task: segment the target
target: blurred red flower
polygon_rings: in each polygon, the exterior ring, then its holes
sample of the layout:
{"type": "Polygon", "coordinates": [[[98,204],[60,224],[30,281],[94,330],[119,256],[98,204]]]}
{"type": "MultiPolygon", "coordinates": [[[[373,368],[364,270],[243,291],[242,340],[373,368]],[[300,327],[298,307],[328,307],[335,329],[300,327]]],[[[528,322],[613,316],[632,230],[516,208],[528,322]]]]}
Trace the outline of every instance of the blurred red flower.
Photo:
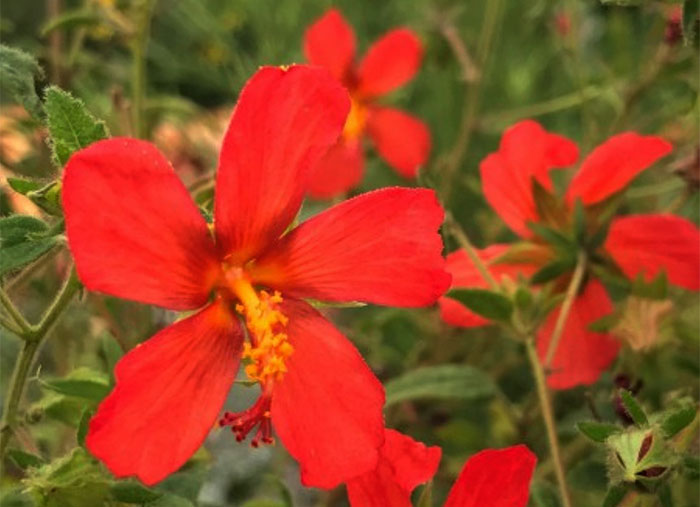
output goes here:
{"type": "Polygon", "coordinates": [[[391,188],[365,194],[327,210],[284,234],[301,207],[311,168],[340,135],[349,107],[347,93],[325,69],[296,66],[285,69],[266,67],[256,73],[241,92],[220,152],[214,210],[215,226],[211,229],[166,159],[153,145],[140,140],[119,138],[98,142],[71,157],[63,179],[63,199],[68,240],[80,278],[88,289],[178,311],[199,311],[174,323],[128,353],[115,368],[116,387],[100,405],[89,426],[86,445],[117,476],[135,475],[147,484],[156,483],[183,465],[202,443],[220,413],[242,357],[247,360],[246,374],[262,388],[258,401],[245,412],[224,415],[219,424],[230,425],[240,441],[257,427],[252,444],[271,443],[272,426],[290,453],[301,463],[302,483],[327,489],[376,466],[379,448],[383,445],[383,389],[352,344],[302,298],[331,301],[360,301],[399,306],[431,305],[450,283],[440,253],[443,245],[437,231],[444,214],[432,190],[391,188]],[[237,316],[245,320],[246,334],[237,316]]]}
{"type": "MultiPolygon", "coordinates": [[[[380,452],[380,459],[375,469],[348,482],[346,486],[351,507],[411,507],[411,492],[417,485],[429,481],[436,473],[441,455],[440,447],[428,447],[396,431],[387,429],[385,443],[380,452]]],[[[530,483],[537,458],[525,445],[518,445],[500,450],[488,449],[475,454],[467,461],[450,491],[444,507],[524,507],[528,502],[530,483]]]]}
{"type": "MultiPolygon", "coordinates": [[[[478,253],[497,281],[522,275],[525,279],[554,258],[554,254],[527,224],[536,223],[562,230],[572,229],[574,204],[578,199],[592,215],[598,215],[606,200],[621,191],[641,172],[672,150],[671,144],[660,138],[629,132],[615,135],[593,150],[584,160],[572,180],[562,201],[557,201],[547,216],[542,216],[543,202],[536,202],[534,190],[535,182],[548,193],[554,192],[550,170],[573,165],[578,158],[578,149],[572,141],[546,131],[535,121],[525,120],[511,127],[504,133],[498,151],[489,155],[481,162],[480,169],[485,198],[507,225],[530,245],[527,258],[522,263],[500,262],[499,258],[508,252],[511,244],[492,245],[478,253]]],[[[648,282],[664,271],[672,284],[692,290],[700,290],[700,230],[685,218],[668,214],[618,216],[612,219],[604,242],[588,256],[612,261],[629,280],[641,276],[648,282]]],[[[612,303],[604,287],[598,280],[589,277],[573,304],[553,361],[548,383],[553,388],[562,389],[595,382],[617,355],[620,345],[610,334],[594,332],[588,329],[589,324],[613,311],[612,303]]],[[[463,250],[447,255],[447,266],[453,277],[453,287],[487,287],[487,284],[463,250]]],[[[452,299],[443,296],[440,300],[442,318],[451,325],[466,327],[479,326],[489,323],[452,299]]],[[[556,309],[548,316],[538,335],[537,352],[544,359],[558,313],[556,309]]],[[[570,270],[560,278],[567,283],[570,270]]]]}
{"type": "Polygon", "coordinates": [[[309,194],[316,198],[329,198],[349,190],[361,181],[364,165],[362,142],[365,132],[372,139],[380,156],[403,177],[413,178],[427,159],[431,144],[429,130],[422,121],[402,111],[378,105],[377,99],[403,85],[416,74],[422,58],[422,46],[412,30],[405,28],[391,30],[371,46],[360,63],[355,63],[356,42],[354,32],[337,9],[331,9],[306,30],[303,50],[309,63],[325,67],[348,89],[351,97],[351,109],[339,141],[321,160],[317,165],[309,186],[309,194]]]}

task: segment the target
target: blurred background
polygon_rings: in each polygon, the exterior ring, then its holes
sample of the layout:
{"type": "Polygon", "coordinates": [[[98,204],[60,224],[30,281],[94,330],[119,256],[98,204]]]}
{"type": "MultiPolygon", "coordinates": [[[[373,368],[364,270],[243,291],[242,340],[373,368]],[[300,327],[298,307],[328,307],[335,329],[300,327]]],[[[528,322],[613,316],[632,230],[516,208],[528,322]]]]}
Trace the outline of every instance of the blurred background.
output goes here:
{"type": "MultiPolygon", "coordinates": [[[[202,204],[211,199],[211,180],[222,135],[240,88],[259,66],[303,62],[302,44],[305,28],[332,6],[338,7],[356,31],[359,56],[385,31],[402,25],[414,29],[425,47],[424,61],[416,78],[384,101],[421,117],[429,126],[434,144],[420,181],[440,188],[443,202],[479,247],[514,237],[483,200],[478,170],[480,159],[497,148],[502,130],[520,119],[531,118],[577,142],[583,154],[615,132],[630,130],[667,137],[675,147],[673,154],[638,178],[627,194],[624,211],[671,210],[698,223],[700,172],[698,157],[698,44],[684,39],[680,2],[529,1],[353,0],[335,2],[303,0],[23,0],[2,4],[0,31],[2,42],[37,56],[46,73],[40,85],[57,84],[82,99],[93,116],[105,120],[112,135],[137,135],[130,112],[134,87],[144,84],[142,135],[155,141],[202,204]],[[144,67],[133,64],[142,54],[144,67]]],[[[386,424],[444,451],[433,489],[434,504],[439,506],[467,457],[485,447],[501,447],[524,441],[541,457],[534,478],[531,506],[557,506],[553,474],[532,380],[521,345],[512,342],[494,327],[464,331],[449,327],[440,320],[437,309],[404,310],[369,307],[324,310],[357,346],[389,391],[386,424]],[[461,382],[425,382],[411,377],[418,368],[445,364],[459,368],[461,382]]],[[[23,443],[50,462],[68,454],[76,445],[76,433],[85,410],[95,406],[96,400],[46,389],[38,379],[76,377],[76,370],[108,384],[111,368],[120,355],[174,319],[175,314],[95,294],[86,294],[68,310],[44,347],[23,406],[23,443]]],[[[613,368],[596,385],[557,393],[555,408],[569,480],[576,506],[599,506],[606,491],[605,453],[576,434],[574,422],[591,417],[591,409],[613,419],[615,377],[640,385],[639,396],[650,410],[662,408],[669,397],[684,395],[697,399],[700,356],[698,296],[674,291],[672,309],[659,326],[656,346],[641,353],[625,347],[613,368]]],[[[300,487],[296,465],[280,445],[257,450],[236,442],[228,431],[214,430],[202,450],[179,472],[157,487],[168,494],[146,505],[267,507],[289,505],[347,506],[343,488],[328,493],[300,487]]],[[[3,98],[0,132],[0,213],[42,214],[37,206],[6,188],[5,176],[56,179],[44,133],[31,122],[25,110],[3,98]]],[[[8,464],[3,475],[0,506],[50,505],[67,506],[122,505],[99,495],[105,481],[102,469],[86,471],[80,487],[39,503],[27,493],[20,466],[8,464]]],[[[31,321],[35,321],[56,292],[70,260],[66,250],[56,249],[28,276],[13,278],[7,289],[31,321]]],[[[355,193],[389,185],[418,185],[399,176],[369,150],[365,180],[355,193]]],[[[2,383],[6,386],[20,345],[16,337],[0,328],[2,383]]],[[[698,478],[679,478],[672,487],[676,505],[694,505],[698,491],[698,478]]],[[[230,396],[228,409],[245,408],[255,397],[254,389],[236,384],[230,396]]],[[[331,203],[311,201],[304,206],[304,216],[316,213],[331,203]]],[[[446,237],[446,253],[457,247],[446,237]]],[[[562,184],[573,172],[561,171],[562,184]]],[[[29,485],[40,489],[40,478],[29,485]]]]}

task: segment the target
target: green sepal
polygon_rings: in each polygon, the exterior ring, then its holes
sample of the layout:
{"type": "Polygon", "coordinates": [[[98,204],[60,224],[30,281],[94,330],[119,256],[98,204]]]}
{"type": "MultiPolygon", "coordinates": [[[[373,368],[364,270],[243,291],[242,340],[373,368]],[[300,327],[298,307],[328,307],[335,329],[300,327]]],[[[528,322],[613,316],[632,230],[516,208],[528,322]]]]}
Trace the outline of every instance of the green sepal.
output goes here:
{"type": "Polygon", "coordinates": [[[445,295],[459,302],[473,312],[487,319],[496,321],[507,322],[511,317],[513,310],[513,305],[510,299],[500,293],[485,289],[463,289],[459,288],[450,291],[445,295]]]}

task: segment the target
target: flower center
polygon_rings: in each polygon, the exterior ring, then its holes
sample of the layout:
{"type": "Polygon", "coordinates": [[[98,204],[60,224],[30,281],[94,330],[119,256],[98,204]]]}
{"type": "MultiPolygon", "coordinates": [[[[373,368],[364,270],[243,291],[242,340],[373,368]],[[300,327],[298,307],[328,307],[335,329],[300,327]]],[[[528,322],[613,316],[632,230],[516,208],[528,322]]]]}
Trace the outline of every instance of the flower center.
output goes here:
{"type": "Polygon", "coordinates": [[[245,367],[245,372],[251,379],[260,383],[263,388],[275,381],[280,381],[287,370],[286,365],[286,359],[292,354],[294,349],[289,342],[286,327],[288,320],[286,316],[278,309],[283,300],[279,292],[269,293],[263,290],[256,293],[249,280],[236,270],[231,276],[227,276],[229,286],[241,303],[236,305],[236,311],[244,317],[248,331],[249,341],[244,343],[242,357],[251,361],[245,367]]]}
{"type": "Polygon", "coordinates": [[[367,109],[365,105],[355,98],[351,96],[351,107],[344,126],[343,133],[343,137],[348,140],[355,140],[359,138],[364,130],[367,118],[367,109]]]}

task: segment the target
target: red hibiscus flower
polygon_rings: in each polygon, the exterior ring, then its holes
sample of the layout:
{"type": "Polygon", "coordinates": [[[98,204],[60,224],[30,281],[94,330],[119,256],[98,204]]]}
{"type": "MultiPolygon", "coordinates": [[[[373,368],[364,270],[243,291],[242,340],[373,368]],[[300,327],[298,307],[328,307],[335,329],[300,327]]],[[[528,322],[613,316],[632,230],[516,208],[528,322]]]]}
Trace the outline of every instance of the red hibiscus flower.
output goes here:
{"type": "MultiPolygon", "coordinates": [[[[550,170],[574,165],[578,157],[577,145],[564,137],[547,132],[537,122],[526,120],[505,131],[498,151],[487,156],[480,165],[484,195],[489,203],[509,227],[524,240],[528,255],[521,255],[522,264],[499,260],[509,251],[510,245],[498,244],[477,252],[499,284],[507,278],[527,277],[556,259],[556,253],[530,224],[535,223],[558,231],[568,238],[572,236],[575,202],[579,201],[584,205],[587,221],[595,225],[592,234],[608,233],[587,252],[589,263],[611,266],[632,280],[640,276],[649,281],[664,271],[670,283],[692,290],[700,289],[700,232],[696,226],[684,218],[667,214],[633,215],[613,218],[609,223],[601,223],[602,210],[610,198],[624,189],[638,174],[671,151],[671,145],[662,138],[629,132],[613,136],[591,152],[582,163],[562,199],[555,199],[550,170]],[[540,193],[536,200],[536,186],[540,193]]],[[[562,389],[595,382],[617,355],[620,345],[610,334],[590,331],[588,327],[592,322],[612,312],[613,305],[603,285],[588,271],[583,286],[573,304],[551,365],[548,383],[552,388],[562,389]]],[[[448,270],[453,274],[453,287],[487,287],[487,283],[464,252],[458,250],[447,257],[448,270]]],[[[443,320],[453,325],[466,327],[483,325],[488,322],[450,298],[442,297],[440,303],[443,320]]],[[[539,332],[537,347],[541,359],[545,359],[553,329],[559,312],[555,310],[548,317],[539,332]]],[[[573,265],[558,276],[558,286],[565,288],[573,270],[573,265]]]]}
{"type": "Polygon", "coordinates": [[[424,123],[405,112],[376,104],[377,99],[403,85],[415,75],[422,57],[422,49],[419,41],[413,32],[405,28],[393,29],[371,46],[360,63],[355,63],[355,34],[338,10],[332,9],[307,29],[304,42],[304,52],[309,62],[326,68],[349,90],[351,98],[351,109],[339,141],[321,160],[317,165],[309,186],[309,194],[316,198],[328,198],[344,192],[355,186],[361,181],[364,164],[362,140],[366,132],[372,139],[380,156],[402,176],[412,179],[426,160],[430,149],[430,134],[424,123]]]}
{"type": "Polygon", "coordinates": [[[272,442],[272,428],[290,453],[300,462],[303,484],[329,488],[375,466],[383,440],[383,389],[352,344],[302,298],[332,301],[360,301],[399,306],[431,305],[450,283],[440,255],[441,241],[437,231],[444,215],[432,191],[392,188],[366,194],[329,209],[285,233],[301,206],[311,167],[338,138],[350,106],[346,91],[324,70],[295,65],[287,70],[267,67],[257,72],[241,93],[222,146],[217,175],[214,212],[215,224],[211,230],[170,165],[154,146],[141,140],[118,138],[99,142],[75,154],[67,165],[62,185],[68,239],[80,278],[88,289],[174,310],[197,312],[172,324],[129,352],[115,368],[116,387],[100,405],[89,427],[86,445],[117,476],[135,475],[147,484],[156,483],[180,467],[200,446],[217,419],[243,357],[247,376],[260,384],[259,401],[242,413],[223,415],[219,424],[230,426],[240,441],[253,431],[252,445],[272,442]]]}
{"type": "MultiPolygon", "coordinates": [[[[429,447],[393,430],[386,430],[385,444],[380,451],[380,458],[375,469],[348,482],[347,491],[351,507],[411,507],[410,493],[418,485],[431,479],[436,472],[441,455],[440,447],[429,447]]],[[[536,457],[524,444],[500,450],[488,449],[475,454],[467,461],[450,491],[444,507],[523,507],[527,504],[531,479],[536,463],[536,457]]]]}

